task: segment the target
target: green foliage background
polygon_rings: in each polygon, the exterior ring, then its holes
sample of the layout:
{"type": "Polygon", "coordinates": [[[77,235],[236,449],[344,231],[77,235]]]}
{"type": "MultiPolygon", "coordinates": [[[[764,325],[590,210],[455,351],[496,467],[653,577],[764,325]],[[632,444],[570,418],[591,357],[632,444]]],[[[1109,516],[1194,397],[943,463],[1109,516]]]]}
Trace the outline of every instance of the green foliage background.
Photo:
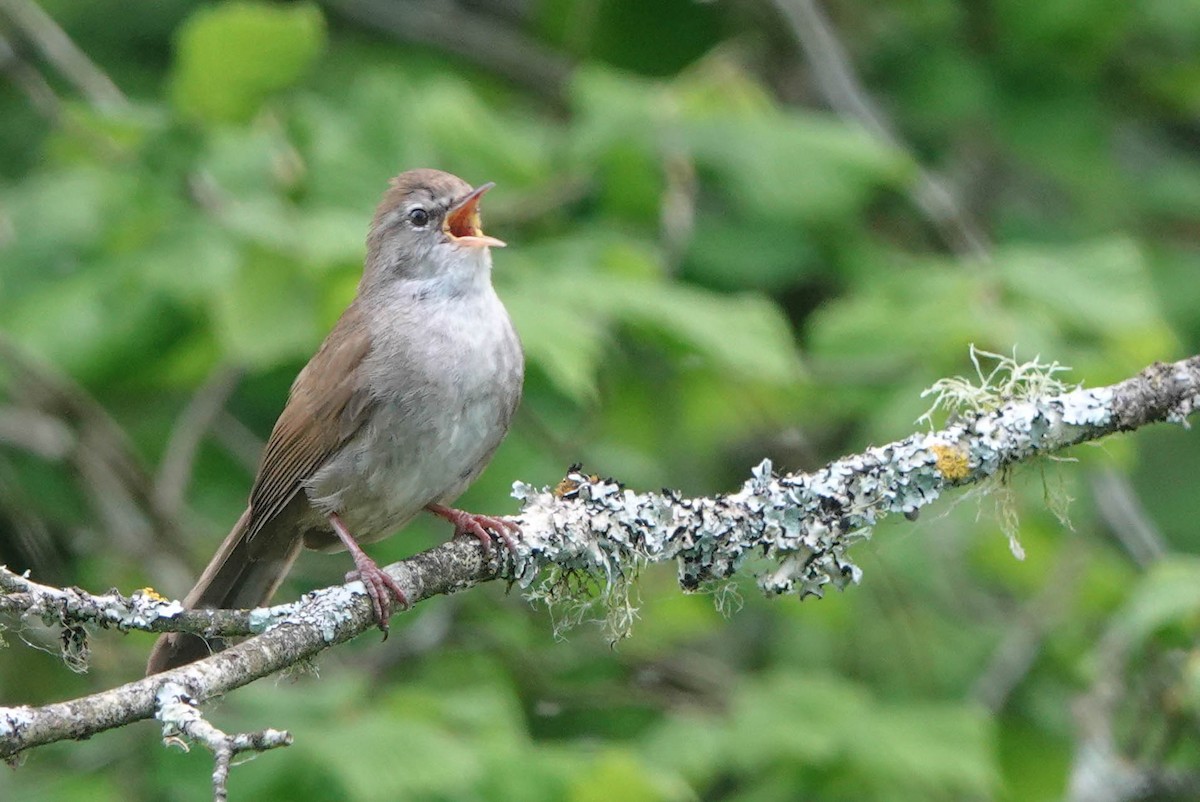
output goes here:
{"type": "MultiPolygon", "coordinates": [[[[127,103],[91,101],[0,12],[0,33],[17,51],[0,86],[0,331],[52,381],[36,390],[10,357],[0,369],[0,561],[52,583],[182,594],[243,505],[255,457],[296,373],[354,292],[371,210],[391,174],[427,165],[498,185],[485,204],[486,229],[511,245],[496,254],[496,280],[529,352],[526,399],[514,432],[463,506],[507,513],[512,480],[554,484],[572,461],[635,486],[707,494],[733,489],[762,457],[795,470],[910,433],[933,380],[969,370],[968,345],[1072,365],[1071,380],[1102,385],[1200,347],[1200,6],[1170,1],[828,2],[826,9],[864,83],[908,147],[888,146],[830,112],[787,26],[770,2],[533,0],[501,4],[46,1],[41,5],[128,96],[127,103]],[[956,256],[910,198],[921,166],[944,173],[992,246],[986,259],[956,256]],[[240,378],[196,450],[180,505],[162,488],[172,440],[198,391],[240,378]],[[58,97],[47,106],[30,100],[30,70],[58,97]],[[442,28],[385,24],[434,9],[442,28]],[[452,42],[459,27],[493,32],[465,50],[452,42]]],[[[297,743],[233,770],[234,799],[455,800],[1058,800],[1096,723],[1080,713],[1104,680],[1123,688],[1106,719],[1120,756],[1149,771],[1198,772],[1198,710],[1197,436],[1164,427],[1077,450],[1077,462],[1019,471],[1012,485],[1027,560],[1012,559],[991,499],[948,499],[913,523],[887,521],[860,552],[863,584],[821,600],[763,600],[749,581],[730,589],[735,611],[723,617],[711,596],[681,596],[669,568],[645,573],[634,636],[613,648],[588,625],[556,638],[551,617],[498,586],[433,601],[396,620],[388,643],[371,636],[322,658],[315,673],[248,687],[208,709],[221,728],[287,727],[297,743]],[[1163,547],[1155,560],[1139,559],[1105,506],[1113,481],[1132,486],[1163,547]],[[1074,498],[1067,526],[1048,511],[1043,488],[1074,498]]],[[[164,750],[151,723],[32,752],[19,770],[0,772],[0,798],[18,800],[197,800],[209,798],[207,755],[164,750]]],[[[88,673],[72,674],[59,659],[56,630],[10,620],[0,658],[0,704],[39,703],[80,695],[139,677],[150,636],[94,633],[88,673]]],[[[383,563],[439,542],[445,528],[425,520],[373,549],[383,563]]],[[[348,566],[334,556],[303,559],[281,596],[337,580],[348,566]]]]}

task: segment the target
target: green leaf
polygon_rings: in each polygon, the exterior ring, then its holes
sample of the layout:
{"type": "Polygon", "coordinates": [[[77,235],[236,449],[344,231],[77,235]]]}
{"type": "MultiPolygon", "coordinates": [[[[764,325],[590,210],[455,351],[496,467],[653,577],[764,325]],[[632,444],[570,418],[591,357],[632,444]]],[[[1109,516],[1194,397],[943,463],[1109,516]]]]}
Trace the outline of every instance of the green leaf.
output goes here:
{"type": "Polygon", "coordinates": [[[686,276],[709,286],[725,290],[747,290],[776,291],[796,284],[812,275],[822,264],[811,233],[799,225],[783,226],[774,221],[731,214],[700,213],[697,218],[684,267],[686,276]]]}
{"type": "Polygon", "coordinates": [[[871,197],[872,191],[885,186],[899,186],[912,172],[912,164],[902,152],[883,144],[859,128],[823,115],[773,112],[755,118],[738,120],[716,117],[687,123],[682,132],[689,148],[701,166],[713,170],[739,210],[758,219],[802,221],[809,224],[839,222],[858,212],[871,197]]]}
{"type": "Polygon", "coordinates": [[[789,384],[801,377],[801,366],[791,331],[779,308],[764,296],[753,294],[727,295],[706,291],[678,283],[608,280],[596,280],[591,293],[593,301],[599,308],[608,308],[617,320],[635,325],[640,329],[661,332],[717,368],[741,377],[772,383],[789,384]]]}
{"type": "MultiPolygon", "coordinates": [[[[1043,319],[1071,339],[1085,338],[1109,346],[1090,364],[1073,366],[1088,371],[1089,382],[1115,378],[1171,351],[1176,343],[1165,320],[1140,248],[1130,239],[1117,237],[1057,247],[1016,246],[997,251],[993,272],[1011,294],[1012,311],[1021,320],[1043,319]],[[1095,375],[1104,366],[1108,366],[1112,376],[1095,375]]],[[[1060,350],[1060,360],[1065,361],[1070,358],[1060,350]]]]}
{"type": "Polygon", "coordinates": [[[996,784],[996,769],[991,751],[989,726],[983,713],[961,704],[931,703],[922,704],[890,703],[871,698],[864,688],[837,678],[804,676],[781,672],[754,680],[737,697],[730,734],[734,760],[747,772],[758,773],[774,765],[796,764],[814,770],[845,774],[859,789],[878,789],[870,798],[903,798],[911,794],[950,793],[988,796],[996,784]]]}
{"type": "Polygon", "coordinates": [[[505,305],[522,340],[528,362],[544,372],[553,385],[566,396],[578,402],[590,401],[596,394],[596,372],[603,349],[608,339],[599,317],[579,314],[577,309],[561,303],[542,287],[532,286],[505,294],[505,305]]]}
{"type": "Polygon", "coordinates": [[[537,364],[560,390],[577,401],[589,398],[594,390],[595,371],[610,331],[621,325],[645,339],[656,340],[706,362],[720,372],[771,384],[787,385],[797,381],[802,372],[794,337],[779,308],[767,297],[751,293],[723,294],[664,279],[654,253],[642,244],[617,235],[592,235],[530,248],[507,257],[508,287],[501,292],[524,341],[531,364],[537,364]],[[537,266],[554,264],[558,267],[551,276],[537,266]]]}
{"type": "Polygon", "coordinates": [[[567,798],[571,802],[605,802],[616,799],[632,802],[659,802],[665,800],[680,800],[693,798],[693,794],[676,778],[657,770],[628,751],[621,749],[609,749],[599,755],[581,772],[575,777],[567,798]]]}
{"type": "Polygon", "coordinates": [[[1182,555],[1176,555],[1155,565],[1131,592],[1129,602],[1114,618],[1114,623],[1126,640],[1135,645],[1165,627],[1185,622],[1192,628],[1194,619],[1200,609],[1200,560],[1182,555]]]}
{"type": "Polygon", "coordinates": [[[321,335],[316,322],[316,305],[312,289],[298,278],[294,264],[291,260],[260,250],[252,250],[239,268],[237,276],[215,299],[213,309],[215,331],[219,340],[234,358],[253,367],[270,367],[288,359],[300,358],[309,354],[321,335]]]}
{"type": "Polygon", "coordinates": [[[132,256],[141,282],[147,287],[161,290],[169,296],[190,304],[204,303],[225,289],[236,277],[240,258],[238,249],[233,237],[209,220],[197,217],[179,222],[161,235],[154,242],[132,256]]]}
{"type": "Polygon", "coordinates": [[[325,47],[325,26],[320,9],[313,3],[297,3],[285,5],[239,1],[201,8],[184,23],[177,38],[171,92],[175,106],[184,116],[203,122],[235,122],[249,119],[268,95],[294,83],[311,67],[325,47]]]}

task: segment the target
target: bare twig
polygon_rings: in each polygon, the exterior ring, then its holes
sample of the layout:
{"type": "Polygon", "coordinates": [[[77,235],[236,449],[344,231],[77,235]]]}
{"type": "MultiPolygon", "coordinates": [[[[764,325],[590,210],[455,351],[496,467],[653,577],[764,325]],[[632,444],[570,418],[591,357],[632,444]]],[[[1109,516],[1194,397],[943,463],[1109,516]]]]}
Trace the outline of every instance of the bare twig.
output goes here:
{"type": "Polygon", "coordinates": [[[153,490],[153,482],[141,459],[132,448],[123,429],[86,390],[68,377],[26,355],[19,346],[0,334],[0,362],[9,372],[8,390],[13,402],[12,408],[55,418],[73,434],[74,446],[68,455],[72,467],[76,470],[98,516],[105,521],[115,543],[124,545],[144,559],[150,558],[160,571],[181,574],[186,572],[177,542],[178,521],[160,508],[153,490]]]}
{"type": "Polygon", "coordinates": [[[125,108],[129,102],[112,80],[90,60],[87,56],[43,9],[31,0],[0,0],[0,10],[41,52],[46,59],[52,64],[94,105],[100,108],[125,108]]]}
{"type": "Polygon", "coordinates": [[[177,519],[182,509],[196,454],[203,437],[223,410],[225,403],[236,387],[243,373],[241,369],[226,364],[214,369],[177,418],[168,440],[155,482],[154,493],[159,508],[165,514],[177,519]]]}
{"type": "Polygon", "coordinates": [[[1045,638],[1055,625],[1066,617],[1069,611],[1066,602],[1076,590],[1084,568],[1084,550],[1067,548],[1056,565],[1048,573],[1048,579],[1036,596],[1026,604],[1009,627],[1001,641],[994,650],[989,664],[973,684],[969,697],[993,713],[998,713],[1004,706],[1013,691],[1028,673],[1040,652],[1045,638]]]}
{"type": "Polygon", "coordinates": [[[53,88],[41,73],[21,58],[7,38],[0,33],[0,71],[4,72],[15,85],[25,94],[33,108],[46,119],[56,121],[61,118],[62,103],[53,88]]]}
{"type": "Polygon", "coordinates": [[[1154,524],[1130,483],[1128,478],[1107,467],[1091,474],[1094,501],[1113,535],[1137,564],[1144,569],[1161,559],[1167,553],[1168,548],[1162,534],[1154,524]]]}
{"type": "Polygon", "coordinates": [[[828,19],[814,0],[772,0],[787,23],[805,55],[819,88],[831,107],[840,114],[855,121],[879,140],[908,154],[918,169],[912,199],[957,254],[984,261],[990,259],[990,246],[986,237],[963,208],[948,182],[935,172],[922,166],[882,111],[873,101],[856,76],[848,56],[828,19]]]}
{"type": "MultiPolygon", "coordinates": [[[[1177,768],[1121,741],[1117,732],[1128,729],[1123,722],[1145,717],[1131,715],[1120,709],[1138,696],[1130,673],[1134,663],[1145,663],[1147,644],[1142,641],[1146,634],[1140,626],[1130,624],[1130,610],[1118,610],[1091,656],[1094,678],[1088,690],[1075,699],[1072,708],[1077,732],[1075,748],[1064,798],[1068,802],[1136,802],[1140,800],[1195,800],[1200,789],[1200,772],[1185,767],[1177,768]]],[[[1181,667],[1178,683],[1187,684],[1186,670],[1181,667]]],[[[1190,617],[1195,613],[1182,606],[1178,614],[1190,617]]],[[[1136,596],[1130,604],[1138,605],[1136,596]]]]}
{"type": "Polygon", "coordinates": [[[222,409],[213,423],[212,434],[217,443],[231,456],[252,472],[256,470],[265,444],[261,437],[226,409],[222,409]]]}
{"type": "MultiPolygon", "coordinates": [[[[64,576],[62,555],[56,546],[51,528],[46,521],[32,512],[26,490],[17,479],[17,471],[0,454],[0,529],[8,529],[12,534],[16,548],[15,558],[36,569],[41,575],[56,578],[64,576]]],[[[0,609],[3,609],[4,598],[0,595],[0,609]]]]}
{"type": "Polygon", "coordinates": [[[345,17],[364,25],[382,30],[403,41],[434,45],[512,81],[558,106],[564,105],[566,88],[573,66],[567,58],[544,47],[541,43],[498,21],[489,20],[451,0],[436,2],[421,0],[399,3],[376,0],[325,0],[325,4],[345,17]]]}
{"type": "Polygon", "coordinates": [[[19,448],[48,460],[59,460],[68,456],[76,445],[76,438],[70,428],[60,419],[39,410],[3,405],[0,409],[0,443],[19,448]]]}

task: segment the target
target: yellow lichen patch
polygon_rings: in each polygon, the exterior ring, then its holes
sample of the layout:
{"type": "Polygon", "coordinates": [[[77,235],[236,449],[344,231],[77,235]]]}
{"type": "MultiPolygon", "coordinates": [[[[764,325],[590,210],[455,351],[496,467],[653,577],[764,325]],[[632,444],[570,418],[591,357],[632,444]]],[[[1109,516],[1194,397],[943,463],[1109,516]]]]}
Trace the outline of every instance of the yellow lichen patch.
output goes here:
{"type": "MultiPolygon", "coordinates": [[[[558,483],[552,491],[555,497],[561,499],[573,497],[584,483],[578,479],[574,478],[575,474],[573,470],[572,473],[558,483]]],[[[595,475],[583,476],[588,482],[595,483],[600,481],[599,477],[595,475]]]]}
{"type": "Polygon", "coordinates": [[[156,602],[164,602],[169,600],[151,587],[139,588],[136,592],[156,602]]]}
{"type": "Polygon", "coordinates": [[[958,447],[942,443],[931,445],[930,450],[936,455],[936,467],[940,474],[946,479],[953,482],[964,480],[969,476],[969,462],[967,452],[958,447]]]}
{"type": "Polygon", "coordinates": [[[552,492],[555,497],[561,499],[570,497],[576,492],[581,485],[581,483],[569,477],[560,481],[555,487],[552,492]]]}

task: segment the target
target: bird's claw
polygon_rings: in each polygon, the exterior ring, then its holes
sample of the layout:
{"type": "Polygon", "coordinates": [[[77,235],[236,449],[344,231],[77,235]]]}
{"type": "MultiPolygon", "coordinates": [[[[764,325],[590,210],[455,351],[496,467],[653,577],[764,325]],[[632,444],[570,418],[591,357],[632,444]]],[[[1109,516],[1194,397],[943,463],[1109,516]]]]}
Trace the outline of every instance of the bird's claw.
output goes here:
{"type": "Polygon", "coordinates": [[[356,569],[346,574],[346,581],[361,581],[371,601],[376,621],[386,640],[389,632],[389,620],[393,612],[393,596],[403,610],[411,606],[405,593],[391,576],[380,568],[368,557],[365,561],[356,559],[356,569]]]}
{"type": "Polygon", "coordinates": [[[458,537],[469,534],[477,538],[486,553],[491,554],[493,537],[501,540],[512,554],[518,554],[518,546],[514,537],[521,534],[521,527],[513,521],[501,517],[472,513],[439,505],[430,505],[427,509],[455,525],[454,536],[458,537]]]}

